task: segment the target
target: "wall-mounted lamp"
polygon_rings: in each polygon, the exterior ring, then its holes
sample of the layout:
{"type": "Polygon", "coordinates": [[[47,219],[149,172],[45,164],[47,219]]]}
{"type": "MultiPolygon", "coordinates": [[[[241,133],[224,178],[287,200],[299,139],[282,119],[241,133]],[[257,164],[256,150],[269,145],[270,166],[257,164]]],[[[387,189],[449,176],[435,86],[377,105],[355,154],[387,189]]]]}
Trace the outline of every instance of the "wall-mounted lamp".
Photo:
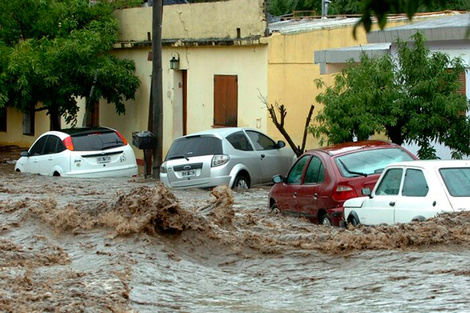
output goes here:
{"type": "Polygon", "coordinates": [[[179,54],[175,52],[173,54],[172,52],[172,57],[170,61],[170,69],[174,70],[178,70],[179,68],[179,54]]]}

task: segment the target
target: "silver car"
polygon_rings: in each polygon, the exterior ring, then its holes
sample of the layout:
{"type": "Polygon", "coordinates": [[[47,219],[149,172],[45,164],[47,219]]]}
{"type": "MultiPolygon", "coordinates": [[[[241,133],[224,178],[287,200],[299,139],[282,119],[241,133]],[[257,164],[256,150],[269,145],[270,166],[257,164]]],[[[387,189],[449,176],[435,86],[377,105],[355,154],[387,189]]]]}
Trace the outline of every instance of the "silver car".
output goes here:
{"type": "Polygon", "coordinates": [[[170,188],[182,188],[199,187],[204,188],[222,185],[227,185],[233,188],[243,188],[247,189],[256,184],[270,183],[274,175],[280,174],[285,175],[288,171],[296,157],[292,150],[286,147],[283,141],[276,142],[264,134],[256,130],[247,128],[218,128],[192,134],[175,139],[170,148],[160,170],[160,179],[164,185],[170,188]]]}

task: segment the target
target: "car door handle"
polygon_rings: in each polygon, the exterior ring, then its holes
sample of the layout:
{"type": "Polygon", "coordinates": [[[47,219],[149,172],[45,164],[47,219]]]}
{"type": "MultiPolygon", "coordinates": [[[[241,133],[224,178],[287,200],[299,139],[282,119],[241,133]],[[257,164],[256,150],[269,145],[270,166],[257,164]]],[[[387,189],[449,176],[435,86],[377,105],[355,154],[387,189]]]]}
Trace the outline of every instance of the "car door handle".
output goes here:
{"type": "Polygon", "coordinates": [[[318,198],[318,194],[316,193],[314,193],[313,196],[316,200],[318,198]]]}
{"type": "Polygon", "coordinates": [[[266,156],[263,154],[261,154],[260,158],[261,156],[261,159],[264,159],[266,156]]]}
{"type": "Polygon", "coordinates": [[[394,205],[395,207],[395,202],[393,201],[392,201],[388,204],[393,207],[394,205]]]}
{"type": "Polygon", "coordinates": [[[297,196],[297,192],[294,192],[293,195],[294,198],[298,197],[297,196]]]}

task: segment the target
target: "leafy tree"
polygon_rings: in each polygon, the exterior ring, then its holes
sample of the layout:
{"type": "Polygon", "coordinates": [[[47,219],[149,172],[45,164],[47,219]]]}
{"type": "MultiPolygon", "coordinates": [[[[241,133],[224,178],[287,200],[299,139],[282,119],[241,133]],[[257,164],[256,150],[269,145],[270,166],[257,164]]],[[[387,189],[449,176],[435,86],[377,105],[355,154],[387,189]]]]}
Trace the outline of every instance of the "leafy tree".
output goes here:
{"type": "MultiPolygon", "coordinates": [[[[401,144],[416,141],[420,147],[418,154],[420,158],[435,158],[435,152],[431,145],[433,141],[442,143],[454,151],[454,157],[470,154],[470,120],[464,113],[470,108],[466,97],[457,91],[462,87],[458,77],[466,70],[461,58],[450,59],[448,55],[441,53],[433,53],[426,47],[424,35],[418,32],[412,38],[414,44],[410,45],[403,41],[397,41],[398,52],[396,60],[387,55],[379,58],[372,58],[363,53],[360,64],[356,64],[351,60],[343,71],[335,76],[334,85],[327,87],[325,91],[316,97],[316,101],[325,105],[316,117],[317,125],[310,128],[314,136],[321,139],[321,142],[336,143],[351,141],[355,138],[363,140],[377,133],[385,133],[394,143],[401,144]]],[[[324,81],[317,80],[317,88],[325,87],[324,81]]]]}
{"type": "Polygon", "coordinates": [[[98,72],[94,95],[90,102],[103,98],[114,104],[118,114],[125,113],[124,100],[132,99],[140,83],[139,79],[133,73],[136,67],[132,61],[119,59],[109,53],[117,40],[118,28],[117,20],[112,16],[113,9],[133,1],[121,1],[111,2],[107,1],[67,0],[58,1],[54,0],[13,0],[0,2],[0,106],[12,106],[24,112],[34,110],[39,101],[43,107],[35,110],[46,110],[51,117],[51,129],[60,129],[59,116],[63,116],[75,126],[78,109],[76,97],[88,97],[95,77],[98,72]]]}

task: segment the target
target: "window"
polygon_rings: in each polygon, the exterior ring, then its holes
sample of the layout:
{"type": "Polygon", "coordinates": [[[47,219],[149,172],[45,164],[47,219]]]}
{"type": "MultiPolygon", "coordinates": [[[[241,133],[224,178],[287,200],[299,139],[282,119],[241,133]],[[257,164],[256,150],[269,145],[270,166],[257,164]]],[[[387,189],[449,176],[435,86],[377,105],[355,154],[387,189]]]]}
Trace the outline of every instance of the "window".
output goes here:
{"type": "Polygon", "coordinates": [[[403,169],[389,169],[384,175],[384,176],[379,185],[376,191],[376,195],[398,195],[400,186],[403,169]]]}
{"type": "Polygon", "coordinates": [[[453,197],[470,197],[470,168],[444,168],[440,169],[440,173],[449,192],[453,197]]]}
{"type": "Polygon", "coordinates": [[[180,158],[209,155],[219,154],[223,153],[222,145],[222,141],[216,137],[208,136],[191,136],[175,140],[167,154],[166,160],[180,158]]]}
{"type": "Polygon", "coordinates": [[[256,150],[269,150],[274,149],[276,148],[276,144],[273,140],[261,133],[253,131],[247,131],[247,133],[250,138],[253,142],[256,150]]]}
{"type": "Polygon", "coordinates": [[[398,148],[389,148],[385,149],[378,149],[356,152],[337,157],[336,162],[343,177],[354,177],[359,176],[358,172],[369,175],[381,173],[387,165],[393,162],[413,160],[412,156],[403,150],[398,148]]]}
{"type": "Polygon", "coordinates": [[[253,149],[245,134],[241,131],[240,131],[227,136],[227,139],[234,148],[238,150],[247,151],[252,151],[253,149]]]}
{"type": "Polygon", "coordinates": [[[85,135],[75,135],[71,136],[75,152],[76,151],[98,151],[117,147],[124,146],[123,142],[116,132],[112,131],[110,132],[105,132],[89,133],[85,135]]]}
{"type": "Polygon", "coordinates": [[[57,153],[61,152],[65,150],[65,146],[58,136],[50,135],[46,136],[47,140],[44,146],[44,149],[43,154],[50,154],[57,153]]]}
{"type": "Polygon", "coordinates": [[[47,136],[44,136],[42,137],[36,141],[30,149],[29,151],[30,155],[35,156],[44,154],[43,153],[43,149],[47,139],[47,136]]]}
{"type": "Polygon", "coordinates": [[[311,160],[308,166],[304,182],[306,183],[304,184],[317,184],[323,182],[324,178],[324,168],[323,164],[320,159],[314,156],[311,160]]]}
{"type": "Polygon", "coordinates": [[[300,184],[304,167],[310,156],[306,155],[305,155],[295,163],[288,175],[287,182],[287,183],[292,184],[300,184]]]}
{"type": "Polygon", "coordinates": [[[6,107],[2,107],[1,109],[0,107],[0,132],[6,132],[7,130],[7,111],[6,107]]]}
{"type": "Polygon", "coordinates": [[[413,169],[407,169],[403,186],[403,190],[402,192],[403,196],[418,197],[425,197],[429,190],[429,188],[424,175],[421,170],[413,169]]]}
{"type": "Polygon", "coordinates": [[[34,135],[35,123],[35,112],[33,108],[32,110],[23,112],[22,117],[23,115],[23,134],[32,136],[34,135]]]}

